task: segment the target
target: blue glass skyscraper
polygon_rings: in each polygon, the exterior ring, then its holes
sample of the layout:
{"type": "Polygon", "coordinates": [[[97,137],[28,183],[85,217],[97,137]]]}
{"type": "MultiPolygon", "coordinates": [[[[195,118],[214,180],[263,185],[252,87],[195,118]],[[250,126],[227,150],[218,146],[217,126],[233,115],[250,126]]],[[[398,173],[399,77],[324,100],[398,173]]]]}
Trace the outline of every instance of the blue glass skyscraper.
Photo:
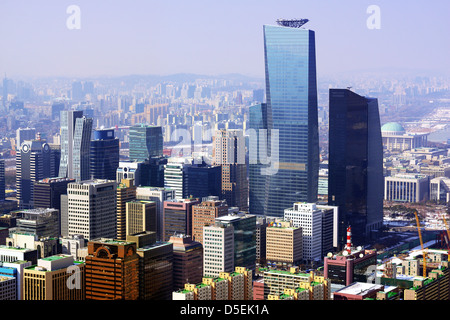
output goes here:
{"type": "MultiPolygon", "coordinates": [[[[265,70],[266,76],[266,104],[258,105],[262,113],[258,117],[265,120],[264,126],[267,131],[267,152],[270,158],[267,165],[271,170],[265,171],[265,183],[253,184],[253,188],[260,190],[250,190],[251,195],[263,195],[258,197],[259,204],[250,203],[250,212],[256,214],[263,214],[282,217],[285,209],[291,207],[294,202],[302,201],[313,202],[317,201],[319,154],[316,72],[315,45],[315,35],[314,31],[301,28],[301,24],[296,20],[291,23],[280,23],[276,26],[264,25],[265,70]],[[265,211],[260,212],[251,208],[261,208],[265,211]]],[[[258,133],[259,143],[266,140],[258,133]]],[[[262,153],[258,149],[258,164],[261,159],[262,153]]],[[[249,175],[260,174],[251,169],[249,175]]],[[[252,112],[250,112],[250,124],[252,121],[252,112]]],[[[253,116],[258,107],[254,108],[253,116]]],[[[250,181],[255,177],[250,176],[250,181]]]]}
{"type": "Polygon", "coordinates": [[[92,179],[99,179],[116,180],[116,172],[119,165],[119,139],[114,136],[114,129],[99,129],[94,131],[94,140],[91,141],[90,154],[90,174],[92,179]]]}

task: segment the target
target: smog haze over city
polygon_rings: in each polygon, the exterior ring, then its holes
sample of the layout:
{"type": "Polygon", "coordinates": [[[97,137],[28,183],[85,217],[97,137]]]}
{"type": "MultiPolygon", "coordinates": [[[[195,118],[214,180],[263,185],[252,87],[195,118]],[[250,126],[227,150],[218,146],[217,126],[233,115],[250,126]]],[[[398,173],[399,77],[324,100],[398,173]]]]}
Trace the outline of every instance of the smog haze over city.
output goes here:
{"type": "Polygon", "coordinates": [[[450,71],[448,33],[450,26],[448,19],[449,3],[443,0],[423,1],[351,1],[339,2],[326,0],[316,1],[200,1],[152,1],[136,0],[131,2],[115,1],[35,1],[23,3],[11,0],[4,0],[0,5],[0,32],[3,49],[0,54],[0,71],[10,77],[25,76],[41,77],[52,76],[68,77],[119,76],[134,74],[169,75],[179,73],[189,73],[211,75],[235,73],[263,78],[264,74],[262,24],[275,24],[276,19],[308,18],[308,27],[317,33],[317,46],[318,75],[367,70],[378,71],[396,70],[421,71],[448,75],[450,71]],[[366,24],[370,15],[366,9],[371,5],[378,5],[380,9],[380,29],[369,29],[366,24]],[[65,11],[71,5],[77,5],[80,10],[79,29],[70,29],[65,25],[71,14],[65,11]]]}

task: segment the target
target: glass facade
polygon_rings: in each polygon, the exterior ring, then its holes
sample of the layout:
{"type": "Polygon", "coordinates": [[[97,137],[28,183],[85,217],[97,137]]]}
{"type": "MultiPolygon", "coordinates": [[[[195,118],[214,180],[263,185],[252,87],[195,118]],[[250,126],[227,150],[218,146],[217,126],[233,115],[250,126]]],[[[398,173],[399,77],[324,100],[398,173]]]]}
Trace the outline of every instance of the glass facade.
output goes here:
{"type": "MultiPolygon", "coordinates": [[[[313,202],[317,201],[319,157],[317,102],[315,47],[315,32],[310,30],[290,27],[274,26],[264,26],[265,67],[266,77],[266,104],[254,106],[250,113],[250,128],[263,127],[267,130],[267,153],[271,160],[267,165],[272,169],[265,172],[265,183],[261,183],[250,191],[252,200],[259,199],[264,193],[263,212],[257,212],[261,210],[261,205],[253,202],[251,213],[282,217],[285,209],[291,207],[294,202],[304,201],[313,202]]],[[[259,142],[264,142],[265,137],[258,134],[259,142]]],[[[249,180],[255,182],[259,179],[254,176],[249,180]]],[[[259,157],[264,153],[257,150],[259,157]]],[[[255,173],[250,167],[250,174],[255,173]]]]}
{"type": "Polygon", "coordinates": [[[252,215],[238,215],[235,217],[230,219],[231,216],[225,216],[216,218],[216,225],[222,225],[226,226],[230,225],[234,227],[234,266],[245,267],[252,270],[255,270],[256,262],[256,216],[252,215]]]}
{"type": "Polygon", "coordinates": [[[347,89],[330,89],[329,114],[329,166],[328,199],[330,205],[339,206],[338,237],[338,245],[342,247],[346,242],[346,230],[347,226],[352,226],[352,240],[355,245],[363,245],[369,238],[371,229],[381,226],[383,218],[382,213],[383,191],[382,150],[381,132],[379,124],[378,107],[374,100],[359,95],[347,89]]]}
{"type": "Polygon", "coordinates": [[[211,166],[203,163],[201,164],[185,165],[183,169],[183,198],[193,197],[197,198],[201,198],[209,196],[221,196],[221,166],[211,166]]]}
{"type": "Polygon", "coordinates": [[[263,145],[267,145],[267,139],[262,138],[264,130],[267,130],[267,104],[258,104],[249,107],[249,177],[249,211],[251,214],[262,215],[264,214],[265,202],[266,198],[265,191],[266,176],[261,173],[261,169],[265,166],[259,161],[258,154],[267,153],[263,145]],[[262,148],[259,148],[261,138],[262,148]]]}
{"type": "Polygon", "coordinates": [[[94,131],[94,140],[91,141],[90,154],[90,174],[93,179],[101,179],[116,180],[116,172],[119,165],[119,139],[114,137],[114,129],[107,129],[105,130],[98,130],[94,131]]]}
{"type": "Polygon", "coordinates": [[[61,153],[59,173],[58,177],[64,177],[73,178],[77,181],[86,180],[90,178],[89,170],[90,162],[90,144],[93,121],[92,118],[87,118],[83,116],[83,111],[61,111],[60,121],[61,127],[61,153]]]}
{"type": "Polygon", "coordinates": [[[129,157],[131,161],[143,161],[152,157],[163,157],[163,143],[162,128],[158,126],[151,126],[140,124],[141,125],[136,125],[130,128],[129,137],[129,157]]]}

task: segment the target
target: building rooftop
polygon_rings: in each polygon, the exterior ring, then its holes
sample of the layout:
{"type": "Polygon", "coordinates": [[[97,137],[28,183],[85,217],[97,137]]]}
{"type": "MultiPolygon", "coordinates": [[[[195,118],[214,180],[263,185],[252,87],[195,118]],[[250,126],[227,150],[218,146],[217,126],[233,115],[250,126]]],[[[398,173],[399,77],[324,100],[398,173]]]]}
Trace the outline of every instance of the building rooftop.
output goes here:
{"type": "Polygon", "coordinates": [[[383,290],[384,286],[379,284],[366,283],[362,282],[355,282],[335,292],[336,293],[348,294],[355,295],[364,295],[372,291],[377,290],[383,290]]]}
{"type": "Polygon", "coordinates": [[[399,123],[395,122],[388,122],[381,127],[381,132],[393,132],[404,133],[405,131],[405,129],[399,123]]]}
{"type": "Polygon", "coordinates": [[[158,241],[154,243],[140,248],[137,248],[137,251],[146,251],[151,250],[162,247],[170,245],[174,245],[172,243],[168,242],[160,241],[158,241]]]}
{"type": "Polygon", "coordinates": [[[6,276],[0,276],[0,282],[7,281],[14,281],[15,278],[6,276]]]}
{"type": "Polygon", "coordinates": [[[70,184],[89,185],[99,185],[109,183],[116,183],[116,181],[115,180],[97,179],[92,179],[90,180],[86,180],[75,182],[70,183],[69,186],[70,184]]]}
{"type": "Polygon", "coordinates": [[[126,245],[134,243],[136,242],[134,242],[123,240],[114,239],[100,238],[101,239],[95,239],[90,241],[92,242],[105,244],[118,245],[126,245]]]}
{"type": "Polygon", "coordinates": [[[4,245],[0,245],[0,250],[4,249],[5,250],[14,250],[26,252],[30,251],[34,251],[34,250],[29,248],[13,247],[8,246],[4,245]]]}

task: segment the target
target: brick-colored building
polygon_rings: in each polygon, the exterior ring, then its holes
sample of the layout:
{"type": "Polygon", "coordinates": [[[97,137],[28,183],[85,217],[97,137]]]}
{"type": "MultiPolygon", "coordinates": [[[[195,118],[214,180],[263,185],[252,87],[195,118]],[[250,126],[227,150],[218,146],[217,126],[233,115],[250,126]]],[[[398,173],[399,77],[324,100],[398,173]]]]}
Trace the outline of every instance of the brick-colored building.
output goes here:
{"type": "Polygon", "coordinates": [[[139,263],[139,257],[136,251],[136,243],[125,241],[109,239],[100,239],[102,240],[88,242],[88,254],[85,259],[86,263],[85,271],[86,277],[86,299],[95,300],[115,300],[119,299],[130,300],[137,300],[139,293],[139,277],[138,273],[139,263]]]}
{"type": "Polygon", "coordinates": [[[220,200],[207,200],[193,206],[192,223],[192,239],[202,244],[203,244],[203,227],[206,226],[215,224],[215,219],[219,217],[224,216],[228,214],[228,206],[226,201],[220,200]]]}
{"type": "Polygon", "coordinates": [[[333,283],[348,286],[355,282],[367,282],[366,270],[371,266],[375,266],[377,262],[377,254],[375,250],[366,250],[362,248],[352,248],[350,253],[345,250],[338,254],[325,257],[324,262],[324,277],[329,278],[333,283]]]}
{"type": "Polygon", "coordinates": [[[183,288],[185,283],[197,283],[201,282],[203,275],[203,248],[201,243],[192,240],[192,237],[187,235],[175,235],[170,237],[169,242],[173,244],[173,286],[175,290],[183,288]]]}
{"type": "Polygon", "coordinates": [[[186,199],[175,199],[164,201],[163,210],[163,237],[164,241],[169,241],[170,237],[175,234],[181,234],[192,235],[192,209],[194,205],[200,203],[199,199],[195,198],[190,198],[186,199]]]}

